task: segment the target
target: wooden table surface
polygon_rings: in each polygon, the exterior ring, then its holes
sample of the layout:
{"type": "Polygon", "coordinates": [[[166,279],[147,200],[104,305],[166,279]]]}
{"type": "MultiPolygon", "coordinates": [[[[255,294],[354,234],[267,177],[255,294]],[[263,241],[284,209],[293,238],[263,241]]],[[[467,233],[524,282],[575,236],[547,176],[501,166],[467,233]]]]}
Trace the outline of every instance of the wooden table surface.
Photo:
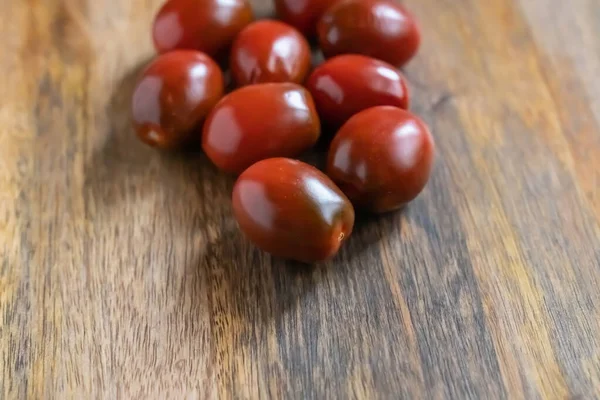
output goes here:
{"type": "MultiPolygon", "coordinates": [[[[435,398],[588,399],[600,396],[600,59],[600,3],[594,0],[405,0],[420,20],[425,35],[422,51],[405,71],[414,92],[414,109],[433,127],[439,151],[435,172],[426,192],[403,213],[360,220],[353,237],[336,260],[313,269],[302,269],[258,252],[239,233],[230,208],[231,179],[219,173],[200,155],[161,154],[137,142],[131,130],[127,111],[136,74],[153,53],[148,29],[160,0],[0,0],[0,91],[0,399],[77,398],[241,398],[321,399],[332,398],[435,398]]],[[[254,1],[258,14],[267,15],[272,8],[266,0],[254,1]]]]}

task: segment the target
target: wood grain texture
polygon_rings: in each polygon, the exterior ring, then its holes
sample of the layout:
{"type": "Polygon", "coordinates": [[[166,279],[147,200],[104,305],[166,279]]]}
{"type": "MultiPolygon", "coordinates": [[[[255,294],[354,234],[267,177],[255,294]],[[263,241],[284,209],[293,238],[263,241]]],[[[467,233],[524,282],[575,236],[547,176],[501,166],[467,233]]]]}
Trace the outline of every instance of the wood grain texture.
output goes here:
{"type": "MultiPolygon", "coordinates": [[[[218,173],[201,155],[162,155],[138,143],[131,131],[128,110],[132,87],[140,67],[153,56],[148,26],[161,0],[0,0],[0,37],[4,38],[0,69],[0,279],[0,399],[79,398],[284,398],[313,399],[336,398],[467,398],[556,399],[600,397],[600,79],[600,3],[594,0],[405,0],[421,22],[425,36],[422,51],[406,70],[414,95],[414,109],[431,125],[440,151],[434,175],[425,193],[403,213],[360,220],[353,238],[335,261],[308,271],[260,253],[240,235],[230,210],[231,179],[218,173]]],[[[267,0],[254,0],[258,15],[268,15],[273,8],[267,0]]]]}

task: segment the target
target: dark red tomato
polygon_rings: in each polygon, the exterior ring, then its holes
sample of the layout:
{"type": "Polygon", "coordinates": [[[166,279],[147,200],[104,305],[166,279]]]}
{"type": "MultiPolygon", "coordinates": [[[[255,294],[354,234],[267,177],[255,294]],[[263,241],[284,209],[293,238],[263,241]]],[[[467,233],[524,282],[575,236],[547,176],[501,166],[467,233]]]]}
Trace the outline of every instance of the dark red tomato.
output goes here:
{"type": "Polygon", "coordinates": [[[168,0],[157,14],[153,26],[153,37],[156,49],[160,54],[176,49],[193,49],[202,51],[214,57],[220,57],[228,51],[236,35],[253,20],[253,13],[248,0],[168,0]]]}
{"type": "Polygon", "coordinates": [[[320,20],[318,27],[319,42],[326,57],[332,57],[336,55],[350,53],[367,55],[387,62],[398,67],[405,65],[416,54],[420,44],[420,30],[414,18],[404,7],[393,0],[347,0],[336,4],[327,11],[320,20]]]}
{"type": "Polygon", "coordinates": [[[340,55],[329,60],[314,70],[307,82],[307,86],[313,97],[320,116],[323,122],[334,128],[339,128],[351,117],[357,113],[368,108],[380,105],[388,105],[405,109],[409,108],[409,92],[406,81],[402,74],[390,64],[371,58],[359,55],[340,55]]]}
{"type": "Polygon", "coordinates": [[[268,83],[249,86],[236,90],[221,100],[208,117],[204,127],[202,145],[206,154],[219,168],[232,173],[240,173],[256,162],[270,157],[295,157],[314,145],[320,136],[320,122],[311,94],[304,88],[294,83],[268,83]]]}
{"type": "Polygon", "coordinates": [[[251,84],[273,82],[284,82],[303,83],[311,67],[311,51],[308,42],[296,29],[282,22],[269,20],[263,20],[252,23],[243,30],[234,41],[230,61],[233,77],[239,86],[251,84]]]}
{"type": "Polygon", "coordinates": [[[198,129],[202,122],[224,93],[224,81],[222,72],[214,61],[205,54],[191,50],[179,50],[159,56],[148,66],[139,79],[133,95],[132,108],[133,123],[137,134],[147,144],[161,148],[175,148],[193,137],[194,130],[198,129]]]}
{"type": "Polygon", "coordinates": [[[284,21],[295,27],[306,36],[314,36],[316,33],[316,27],[319,19],[327,9],[340,0],[276,0],[275,3],[277,12],[280,18],[284,21]]]}
{"type": "Polygon", "coordinates": [[[241,229],[249,239],[261,249],[278,257],[309,263],[321,261],[331,258],[337,253],[343,241],[349,237],[353,228],[355,216],[354,210],[348,199],[328,177],[316,168],[302,162],[285,158],[273,158],[258,162],[246,170],[239,178],[234,187],[233,194],[233,211],[241,229]]]}
{"type": "Polygon", "coordinates": [[[341,129],[333,140],[328,157],[327,173],[340,187],[355,205],[377,213],[381,213],[398,209],[417,197],[424,188],[429,179],[434,160],[435,147],[433,138],[427,127],[419,118],[407,111],[389,106],[379,106],[362,111],[350,119],[341,129]]]}

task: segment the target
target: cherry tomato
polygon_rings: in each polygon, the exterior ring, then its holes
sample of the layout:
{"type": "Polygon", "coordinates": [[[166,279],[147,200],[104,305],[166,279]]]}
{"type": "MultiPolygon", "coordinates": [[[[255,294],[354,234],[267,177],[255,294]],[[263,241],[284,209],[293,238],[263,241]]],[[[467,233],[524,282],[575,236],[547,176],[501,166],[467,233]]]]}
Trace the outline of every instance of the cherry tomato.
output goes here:
{"type": "Polygon", "coordinates": [[[355,205],[377,213],[381,213],[398,209],[417,197],[424,188],[429,178],[433,166],[435,149],[433,137],[426,126],[419,118],[407,111],[389,106],[378,106],[358,113],[345,124],[334,138],[328,156],[327,173],[339,186],[355,205]]]}
{"type": "Polygon", "coordinates": [[[319,19],[327,9],[340,0],[275,0],[276,9],[279,16],[282,20],[295,27],[306,36],[314,36],[316,33],[316,27],[319,19]]]}
{"type": "Polygon", "coordinates": [[[157,57],[143,72],[134,91],[132,105],[132,114],[134,127],[140,139],[150,145],[161,148],[174,148],[192,138],[194,130],[198,128],[209,112],[224,94],[224,81],[222,72],[214,61],[205,54],[191,50],[179,50],[157,57]]]}
{"type": "Polygon", "coordinates": [[[398,67],[405,65],[416,54],[420,44],[420,30],[414,18],[403,6],[392,0],[348,0],[337,3],[324,14],[319,23],[318,28],[319,42],[324,53],[327,58],[342,54],[350,53],[367,55],[387,62],[398,67]]]}
{"type": "Polygon", "coordinates": [[[248,0],[168,0],[159,11],[154,21],[153,28],[153,37],[155,46],[158,52],[162,53],[177,49],[193,49],[202,51],[214,57],[222,57],[228,51],[236,35],[253,20],[253,13],[248,0]]]}
{"type": "Polygon", "coordinates": [[[336,129],[343,125],[348,119],[357,113],[368,108],[380,105],[390,105],[405,109],[409,108],[409,92],[406,81],[402,74],[391,65],[375,59],[359,55],[343,55],[332,58],[314,70],[307,82],[307,86],[313,97],[322,121],[336,129]]]}
{"type": "Polygon", "coordinates": [[[273,158],[258,162],[249,168],[240,176],[233,189],[233,206],[234,214],[242,231],[257,247],[275,256],[308,263],[322,261],[333,257],[338,251],[343,241],[349,237],[353,228],[355,215],[353,207],[347,198],[341,191],[327,176],[317,169],[302,162],[285,158],[273,158]]]}
{"type": "Polygon", "coordinates": [[[239,86],[258,83],[275,82],[286,82],[303,83],[308,73],[311,65],[311,51],[308,42],[295,28],[278,21],[262,20],[253,23],[246,27],[238,36],[233,45],[230,61],[233,77],[239,86]]]}
{"type": "Polygon", "coordinates": [[[243,87],[233,92],[222,99],[210,114],[205,123],[202,141],[203,148],[208,157],[220,168],[231,173],[240,173],[254,163],[263,159],[274,157],[294,157],[313,146],[320,136],[320,121],[310,93],[301,86],[291,83],[267,83],[243,87]]]}

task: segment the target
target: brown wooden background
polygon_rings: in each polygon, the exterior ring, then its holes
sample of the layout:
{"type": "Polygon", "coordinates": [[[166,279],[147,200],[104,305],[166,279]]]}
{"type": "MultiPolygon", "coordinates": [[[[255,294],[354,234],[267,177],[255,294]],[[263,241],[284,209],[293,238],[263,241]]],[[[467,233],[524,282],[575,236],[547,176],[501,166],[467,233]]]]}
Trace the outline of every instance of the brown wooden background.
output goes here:
{"type": "MultiPolygon", "coordinates": [[[[129,128],[128,105],[136,72],[153,55],[148,29],[160,0],[0,0],[0,394],[0,398],[141,398],[454,398],[591,398],[600,396],[600,8],[598,0],[405,0],[420,20],[426,37],[419,57],[405,70],[414,91],[414,108],[432,126],[440,150],[435,174],[426,192],[405,213],[360,221],[351,242],[333,263],[309,271],[260,254],[240,236],[230,212],[229,195],[233,180],[220,175],[202,156],[160,154],[138,143],[129,128]]],[[[267,0],[254,1],[259,15],[270,13],[267,0]]]]}

